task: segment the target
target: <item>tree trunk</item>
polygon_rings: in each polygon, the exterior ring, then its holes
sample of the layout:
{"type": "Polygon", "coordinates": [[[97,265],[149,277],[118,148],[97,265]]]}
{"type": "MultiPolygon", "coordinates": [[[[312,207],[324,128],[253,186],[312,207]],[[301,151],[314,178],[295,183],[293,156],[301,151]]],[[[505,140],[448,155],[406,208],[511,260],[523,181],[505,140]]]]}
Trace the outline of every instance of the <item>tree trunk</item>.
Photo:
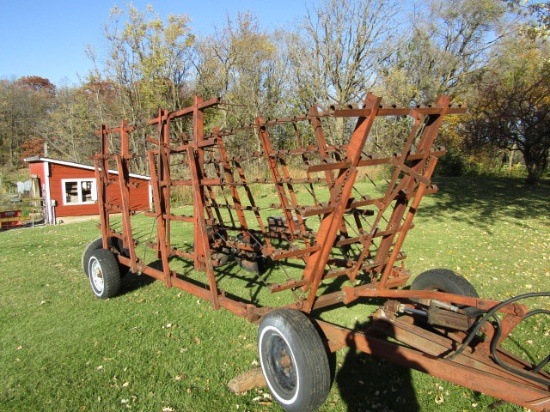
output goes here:
{"type": "Polygon", "coordinates": [[[523,154],[525,163],[528,174],[526,181],[526,185],[537,185],[544,171],[545,167],[546,159],[548,155],[548,152],[542,153],[533,153],[534,150],[528,146],[524,149],[523,154]]]}

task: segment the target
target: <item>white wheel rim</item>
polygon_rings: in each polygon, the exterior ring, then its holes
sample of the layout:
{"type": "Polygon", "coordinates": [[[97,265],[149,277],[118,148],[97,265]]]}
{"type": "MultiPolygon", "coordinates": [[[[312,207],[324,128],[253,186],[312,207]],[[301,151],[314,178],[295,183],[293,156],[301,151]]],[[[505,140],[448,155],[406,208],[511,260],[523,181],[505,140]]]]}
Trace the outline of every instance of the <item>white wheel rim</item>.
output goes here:
{"type": "Polygon", "coordinates": [[[90,258],[89,270],[90,276],[90,280],[95,291],[99,294],[103,293],[104,284],[104,280],[101,266],[98,260],[94,257],[90,258]]]}
{"type": "MultiPolygon", "coordinates": [[[[292,397],[288,399],[283,398],[276,387],[267,378],[268,365],[264,364],[263,356],[260,355],[260,363],[266,377],[266,381],[272,393],[277,399],[281,403],[285,405],[292,405],[297,399],[300,392],[300,372],[296,368],[296,385],[292,397]]],[[[296,367],[297,363],[291,346],[283,333],[273,326],[268,326],[262,330],[259,339],[259,348],[261,353],[266,332],[273,333],[284,341],[288,349],[292,364],[296,367]]]]}

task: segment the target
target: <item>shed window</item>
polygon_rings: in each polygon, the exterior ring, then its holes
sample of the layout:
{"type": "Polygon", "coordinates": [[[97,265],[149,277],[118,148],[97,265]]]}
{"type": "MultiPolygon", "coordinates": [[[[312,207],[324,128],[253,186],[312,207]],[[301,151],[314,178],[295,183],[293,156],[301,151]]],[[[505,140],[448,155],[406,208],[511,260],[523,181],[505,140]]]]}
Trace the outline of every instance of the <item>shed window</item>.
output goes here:
{"type": "Polygon", "coordinates": [[[71,205],[93,203],[96,201],[96,184],[95,179],[76,179],[72,180],[63,180],[62,182],[64,205],[71,205]]]}

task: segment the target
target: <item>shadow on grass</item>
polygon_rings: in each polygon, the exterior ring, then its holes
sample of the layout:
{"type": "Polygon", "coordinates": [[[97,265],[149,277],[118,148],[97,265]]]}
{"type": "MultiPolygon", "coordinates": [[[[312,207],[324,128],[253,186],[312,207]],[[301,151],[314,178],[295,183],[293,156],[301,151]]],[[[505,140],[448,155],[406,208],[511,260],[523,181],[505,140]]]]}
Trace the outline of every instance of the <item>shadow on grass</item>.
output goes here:
{"type": "Polygon", "coordinates": [[[431,219],[442,220],[450,218],[489,230],[495,221],[508,217],[519,219],[535,218],[548,215],[548,203],[550,196],[550,180],[545,180],[534,186],[526,186],[522,178],[492,177],[438,177],[433,180],[439,188],[439,192],[433,196],[429,205],[424,204],[420,207],[422,215],[431,219]]]}
{"type": "MultiPolygon", "coordinates": [[[[401,411],[416,412],[421,410],[416,395],[411,378],[411,372],[409,368],[397,365],[379,357],[366,354],[358,350],[350,339],[343,364],[336,373],[336,380],[342,399],[347,406],[348,412],[361,412],[369,410],[384,411],[401,411]]],[[[405,359],[395,348],[386,350],[385,355],[398,362],[405,359]]],[[[355,328],[364,330],[364,325],[355,328]]]]}
{"type": "MultiPolygon", "coordinates": [[[[155,282],[157,280],[153,277],[145,274],[136,274],[129,272],[125,274],[122,280],[121,289],[119,295],[124,295],[135,291],[145,287],[155,282]]],[[[159,260],[148,265],[156,269],[162,270],[162,264],[159,260]]]]}
{"type": "Polygon", "coordinates": [[[133,274],[129,274],[124,277],[121,287],[120,295],[128,294],[147,286],[151,284],[157,280],[150,276],[144,274],[140,275],[133,274]]]}
{"type": "Polygon", "coordinates": [[[400,411],[416,412],[420,410],[411,379],[410,369],[393,364],[383,359],[350,349],[345,359],[344,365],[337,373],[336,380],[342,399],[347,406],[347,412],[363,412],[369,410],[402,412],[400,411]]]}

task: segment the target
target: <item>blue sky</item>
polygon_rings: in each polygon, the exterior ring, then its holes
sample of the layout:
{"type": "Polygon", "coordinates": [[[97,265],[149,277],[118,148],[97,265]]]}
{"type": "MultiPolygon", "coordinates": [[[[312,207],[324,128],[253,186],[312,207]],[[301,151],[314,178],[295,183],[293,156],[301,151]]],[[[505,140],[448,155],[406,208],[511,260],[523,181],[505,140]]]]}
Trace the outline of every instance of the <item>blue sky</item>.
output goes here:
{"type": "MultiPolygon", "coordinates": [[[[85,0],[81,2],[64,0],[0,0],[0,79],[10,79],[34,75],[46,78],[56,85],[79,83],[79,78],[83,78],[92,66],[85,54],[85,49],[88,44],[98,51],[105,46],[103,27],[113,6],[124,8],[128,1],[104,0],[85,0]]],[[[193,32],[199,35],[212,33],[214,25],[222,27],[228,15],[235,17],[240,12],[250,11],[257,16],[262,28],[291,27],[298,17],[305,15],[305,0],[156,0],[145,1],[137,0],[132,2],[139,10],[146,11],[146,4],[151,4],[155,10],[162,18],[170,14],[186,14],[192,19],[191,26],[193,32]]]]}

